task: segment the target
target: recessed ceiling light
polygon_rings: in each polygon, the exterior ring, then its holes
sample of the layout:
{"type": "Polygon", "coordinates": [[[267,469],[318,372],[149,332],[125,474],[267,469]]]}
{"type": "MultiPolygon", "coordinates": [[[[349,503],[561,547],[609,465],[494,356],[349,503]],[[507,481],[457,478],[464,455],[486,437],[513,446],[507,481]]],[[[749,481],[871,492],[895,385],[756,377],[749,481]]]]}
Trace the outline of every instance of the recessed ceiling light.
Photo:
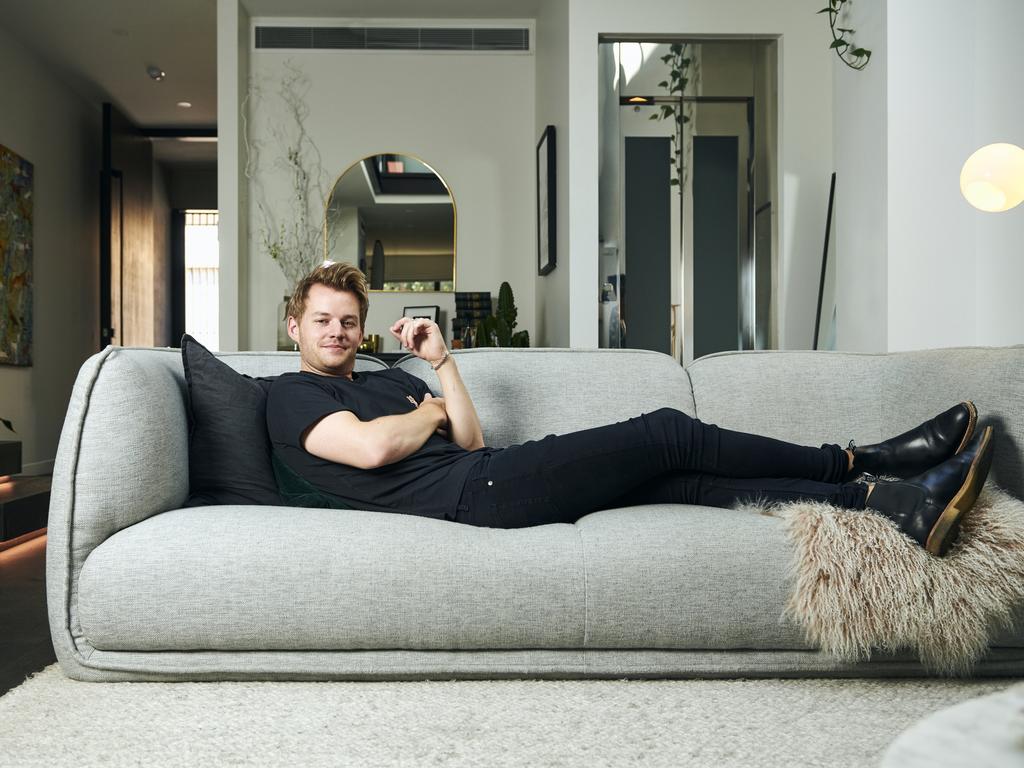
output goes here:
{"type": "Polygon", "coordinates": [[[191,102],[185,101],[180,101],[178,102],[177,102],[176,106],[187,109],[187,108],[191,108],[192,106],[191,102]]]}
{"type": "Polygon", "coordinates": [[[155,81],[161,81],[166,77],[166,73],[160,68],[156,66],[150,65],[146,70],[149,77],[155,81]]]}

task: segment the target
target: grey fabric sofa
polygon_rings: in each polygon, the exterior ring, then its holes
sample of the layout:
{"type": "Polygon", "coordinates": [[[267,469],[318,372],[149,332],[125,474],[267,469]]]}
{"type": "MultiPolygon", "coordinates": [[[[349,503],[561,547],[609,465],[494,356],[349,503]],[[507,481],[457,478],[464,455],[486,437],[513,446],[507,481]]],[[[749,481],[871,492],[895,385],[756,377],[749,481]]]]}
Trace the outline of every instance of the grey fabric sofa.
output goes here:
{"type": "MultiPolygon", "coordinates": [[[[805,641],[799,628],[782,620],[791,547],[780,519],[735,510],[659,505],[599,511],[574,523],[507,530],[380,512],[253,506],[182,507],[188,491],[185,383],[178,349],[107,348],[82,365],[65,420],[54,473],[47,548],[49,618],[56,652],[65,674],[80,680],[568,678],[878,676],[927,674],[911,654],[879,655],[864,664],[840,664],[805,641]]],[[[664,354],[631,350],[467,350],[454,353],[481,417],[486,443],[498,446],[615,421],[667,405],[716,424],[809,444],[854,439],[863,444],[897,434],[968,396],[998,431],[991,480],[1021,498],[1024,488],[1024,347],[947,349],[884,355],[817,352],[744,352],[707,356],[684,370],[664,354]]],[[[1024,674],[1023,629],[1000,636],[976,672],[994,676],[1024,674]]],[[[218,357],[240,372],[262,377],[298,368],[298,353],[223,353],[218,357]]],[[[424,362],[411,358],[399,363],[438,390],[438,382],[424,362]]]]}

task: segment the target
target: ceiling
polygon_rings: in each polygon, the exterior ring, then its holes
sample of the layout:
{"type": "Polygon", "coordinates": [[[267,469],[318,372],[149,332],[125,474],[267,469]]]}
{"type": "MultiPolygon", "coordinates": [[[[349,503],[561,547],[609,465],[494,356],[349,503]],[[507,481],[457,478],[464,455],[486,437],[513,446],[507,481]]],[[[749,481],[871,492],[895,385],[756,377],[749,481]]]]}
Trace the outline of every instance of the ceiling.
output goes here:
{"type": "MultiPolygon", "coordinates": [[[[91,103],[111,102],[141,128],[210,128],[216,126],[216,0],[0,0],[0,26],[50,65],[56,76],[91,103]],[[157,66],[167,74],[161,82],[153,81],[146,72],[148,66],[157,66]],[[190,102],[191,109],[176,106],[181,101],[190,102]]],[[[515,19],[535,17],[543,0],[241,0],[251,16],[387,19],[395,18],[424,19],[438,18],[515,19]]],[[[156,158],[163,162],[215,162],[216,143],[162,141],[154,142],[156,158]]]]}
{"type": "Polygon", "coordinates": [[[176,0],[172,2],[140,2],[136,0],[97,0],[83,3],[76,0],[0,0],[0,23],[21,42],[50,64],[57,76],[91,103],[110,101],[140,127],[213,127],[216,123],[216,0],[176,0]],[[145,71],[152,64],[166,71],[166,79],[156,83],[145,71]],[[175,106],[178,101],[192,102],[191,110],[175,106]]]}

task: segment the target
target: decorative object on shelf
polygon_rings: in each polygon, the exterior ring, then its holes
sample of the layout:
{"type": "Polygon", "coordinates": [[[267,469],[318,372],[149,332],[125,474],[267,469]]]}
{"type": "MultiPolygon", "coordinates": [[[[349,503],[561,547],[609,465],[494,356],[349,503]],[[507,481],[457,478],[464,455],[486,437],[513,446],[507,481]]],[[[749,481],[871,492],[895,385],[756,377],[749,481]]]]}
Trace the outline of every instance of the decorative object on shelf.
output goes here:
{"type": "Polygon", "coordinates": [[[381,334],[369,334],[364,336],[363,342],[359,346],[357,351],[369,354],[376,354],[380,353],[381,341],[381,334]]]}
{"type": "Polygon", "coordinates": [[[32,338],[33,234],[33,164],[6,147],[0,144],[0,363],[19,366],[32,366],[32,338]]]}
{"type": "Polygon", "coordinates": [[[508,282],[504,282],[500,285],[498,306],[496,314],[479,320],[476,325],[474,346],[483,347],[530,347],[529,332],[524,330],[513,333],[516,324],[517,312],[511,287],[508,282]]]}
{"type": "MultiPolygon", "coordinates": [[[[267,79],[252,81],[242,105],[243,138],[246,154],[245,176],[250,182],[257,213],[258,240],[263,249],[280,267],[290,290],[308,273],[323,262],[322,210],[329,191],[330,180],[323,166],[319,150],[307,131],[305,122],[310,110],[305,98],[310,86],[309,77],[289,59],[283,63],[284,73],[272,89],[267,79]],[[250,139],[249,114],[267,125],[263,134],[271,139],[250,139]]],[[[283,333],[279,328],[279,350],[283,333]]],[[[284,322],[279,313],[278,323],[284,322]]]]}
{"type": "Polygon", "coordinates": [[[871,56],[871,50],[855,46],[851,41],[856,30],[848,27],[837,27],[836,23],[842,13],[849,14],[849,9],[843,7],[852,0],[828,0],[829,5],[816,13],[828,13],[830,29],[833,40],[829,48],[834,50],[841,61],[853,70],[862,70],[868,63],[871,56]],[[846,39],[848,34],[851,39],[846,39]]]}
{"type": "Polygon", "coordinates": [[[536,163],[537,173],[537,212],[538,234],[538,275],[543,276],[548,274],[556,267],[556,171],[555,126],[548,124],[537,145],[536,163]]]}
{"type": "MultiPolygon", "coordinates": [[[[664,120],[672,117],[675,122],[675,132],[670,138],[671,143],[670,160],[674,174],[670,179],[670,184],[676,187],[677,191],[681,196],[685,179],[684,174],[685,168],[683,150],[683,125],[691,120],[691,115],[687,113],[687,107],[683,98],[689,79],[687,75],[693,59],[692,52],[687,50],[687,44],[677,43],[670,45],[669,53],[660,58],[669,67],[669,78],[658,83],[659,87],[666,88],[670,96],[678,99],[678,104],[658,104],[658,111],[650,116],[649,120],[664,120]]],[[[692,111],[692,103],[688,109],[692,111]]]]}
{"type": "Polygon", "coordinates": [[[403,316],[413,318],[427,318],[435,323],[439,323],[440,313],[440,305],[424,305],[422,306],[411,306],[403,308],[403,316]]]}
{"type": "Polygon", "coordinates": [[[490,292],[455,292],[456,315],[452,320],[452,338],[461,340],[465,348],[472,348],[475,344],[476,322],[490,316],[492,312],[492,298],[490,292]]]}
{"type": "Polygon", "coordinates": [[[1012,209],[1024,201],[1024,148],[1008,143],[993,143],[980,148],[967,159],[962,168],[960,176],[960,187],[962,195],[974,207],[987,212],[1002,212],[1012,209]]]}

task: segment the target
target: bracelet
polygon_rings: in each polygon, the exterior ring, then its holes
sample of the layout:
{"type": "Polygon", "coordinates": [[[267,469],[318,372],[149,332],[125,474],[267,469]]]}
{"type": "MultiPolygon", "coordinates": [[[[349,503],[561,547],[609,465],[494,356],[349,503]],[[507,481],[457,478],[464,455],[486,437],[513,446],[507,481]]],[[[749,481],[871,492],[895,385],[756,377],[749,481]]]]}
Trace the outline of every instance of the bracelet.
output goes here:
{"type": "Polygon", "coordinates": [[[436,365],[432,362],[430,362],[431,367],[435,372],[448,360],[450,356],[450,351],[446,350],[442,358],[438,361],[436,365]]]}

